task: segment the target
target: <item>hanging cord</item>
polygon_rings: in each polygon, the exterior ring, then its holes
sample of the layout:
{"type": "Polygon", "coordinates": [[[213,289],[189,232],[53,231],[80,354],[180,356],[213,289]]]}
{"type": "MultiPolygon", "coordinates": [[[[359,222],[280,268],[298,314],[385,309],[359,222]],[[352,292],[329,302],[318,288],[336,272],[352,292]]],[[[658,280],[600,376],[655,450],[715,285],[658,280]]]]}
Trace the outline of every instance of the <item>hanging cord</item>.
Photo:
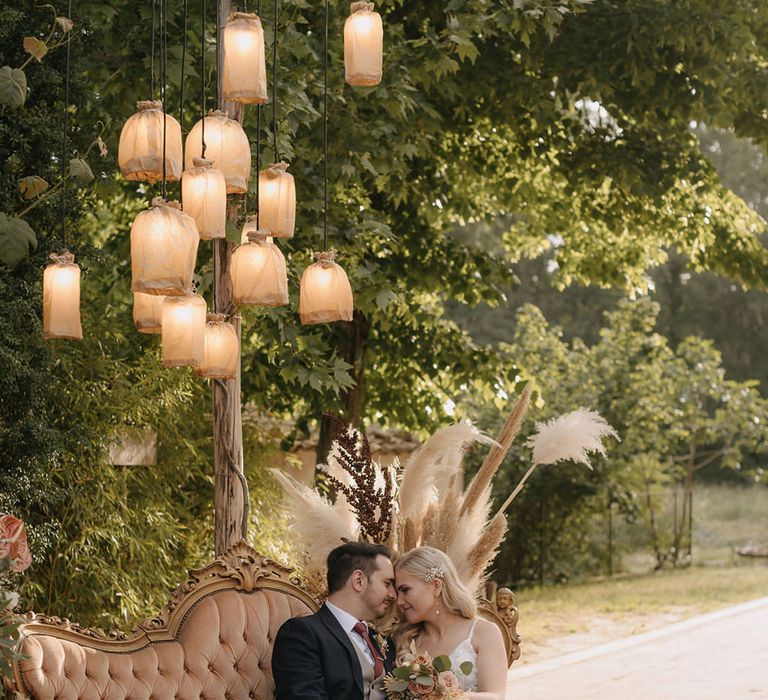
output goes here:
{"type": "Polygon", "coordinates": [[[184,108],[184,97],[185,75],[185,71],[187,48],[187,36],[188,14],[188,0],[184,0],[183,5],[183,31],[182,54],[181,68],[180,85],[180,115],[179,122],[183,138],[184,128],[183,124],[184,108]]]}
{"type": "Polygon", "coordinates": [[[220,74],[221,61],[220,60],[220,47],[222,39],[220,21],[220,0],[216,0],[216,67],[217,101],[217,108],[223,110],[224,105],[221,97],[223,94],[222,77],[220,74]]]}
{"type": "Polygon", "coordinates": [[[161,96],[163,116],[163,136],[162,159],[162,193],[163,199],[167,200],[167,183],[166,160],[167,138],[167,109],[166,111],[167,70],[167,0],[160,0],[160,12],[161,64],[161,96]]]}
{"type": "Polygon", "coordinates": [[[279,163],[278,142],[278,126],[276,116],[277,90],[277,58],[278,36],[279,0],[274,0],[274,24],[273,45],[272,88],[272,125],[274,140],[274,162],[279,163]]]}
{"type": "MultiPolygon", "coordinates": [[[[68,117],[70,82],[70,52],[72,33],[67,37],[66,48],[65,79],[65,90],[63,116],[61,167],[62,190],[61,199],[61,243],[62,247],[66,252],[66,206],[67,184],[68,180],[67,175],[67,147],[68,117]]],[[[72,0],[69,0],[67,18],[71,20],[72,10],[72,0]]]]}
{"type": "Polygon", "coordinates": [[[324,163],[324,209],[323,232],[323,251],[327,251],[328,227],[328,119],[327,115],[328,105],[328,40],[329,18],[329,1],[325,0],[325,23],[324,78],[324,97],[323,120],[323,141],[324,163]]]}
{"type": "MultiPolygon", "coordinates": [[[[256,180],[256,200],[255,207],[257,230],[260,228],[260,182],[261,160],[261,118],[262,106],[260,102],[257,106],[257,143],[256,166],[257,175],[256,180]]],[[[262,0],[258,0],[257,10],[260,20],[262,16],[262,0]]]]}
{"type": "Polygon", "coordinates": [[[155,79],[155,55],[156,33],[156,27],[157,19],[156,14],[157,4],[157,0],[150,0],[152,7],[151,47],[150,70],[150,93],[149,97],[150,101],[154,101],[155,97],[156,82],[155,79]]]}
{"type": "Polygon", "coordinates": [[[206,97],[206,62],[205,58],[206,50],[206,40],[205,38],[207,5],[206,0],[202,0],[202,15],[201,46],[202,67],[201,76],[201,103],[202,107],[201,146],[201,157],[205,158],[206,147],[205,136],[206,97]]]}

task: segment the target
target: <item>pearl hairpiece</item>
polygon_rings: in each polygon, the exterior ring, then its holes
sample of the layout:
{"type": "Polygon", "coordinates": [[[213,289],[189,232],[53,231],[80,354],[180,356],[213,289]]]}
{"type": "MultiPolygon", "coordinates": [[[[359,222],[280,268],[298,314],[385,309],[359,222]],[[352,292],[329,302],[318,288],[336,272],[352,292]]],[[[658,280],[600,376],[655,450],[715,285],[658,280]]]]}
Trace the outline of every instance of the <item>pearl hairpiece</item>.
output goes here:
{"type": "Polygon", "coordinates": [[[424,577],[425,582],[429,583],[437,579],[443,579],[446,574],[446,568],[444,564],[440,564],[430,568],[426,573],[424,577]]]}

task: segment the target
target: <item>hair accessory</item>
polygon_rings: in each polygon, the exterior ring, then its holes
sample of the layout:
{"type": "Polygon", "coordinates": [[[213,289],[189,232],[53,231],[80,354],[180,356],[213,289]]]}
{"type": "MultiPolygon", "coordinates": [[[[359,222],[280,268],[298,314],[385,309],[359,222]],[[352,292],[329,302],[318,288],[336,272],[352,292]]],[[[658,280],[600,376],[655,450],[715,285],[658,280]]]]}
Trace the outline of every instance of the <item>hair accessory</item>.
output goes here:
{"type": "Polygon", "coordinates": [[[446,568],[444,564],[440,564],[430,568],[426,573],[424,577],[424,581],[428,583],[432,582],[436,579],[443,579],[446,574],[446,568]]]}

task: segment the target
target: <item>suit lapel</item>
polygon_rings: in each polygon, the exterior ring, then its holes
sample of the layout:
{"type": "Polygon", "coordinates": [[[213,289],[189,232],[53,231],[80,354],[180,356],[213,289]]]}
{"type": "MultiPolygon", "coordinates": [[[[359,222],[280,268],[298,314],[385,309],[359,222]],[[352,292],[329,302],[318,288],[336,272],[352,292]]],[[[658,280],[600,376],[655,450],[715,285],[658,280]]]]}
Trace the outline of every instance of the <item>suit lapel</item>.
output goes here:
{"type": "Polygon", "coordinates": [[[334,615],[324,604],[318,611],[318,616],[328,629],[347,651],[349,657],[355,683],[358,687],[361,693],[363,693],[363,678],[357,654],[352,646],[352,642],[347,634],[343,629],[334,615]]]}

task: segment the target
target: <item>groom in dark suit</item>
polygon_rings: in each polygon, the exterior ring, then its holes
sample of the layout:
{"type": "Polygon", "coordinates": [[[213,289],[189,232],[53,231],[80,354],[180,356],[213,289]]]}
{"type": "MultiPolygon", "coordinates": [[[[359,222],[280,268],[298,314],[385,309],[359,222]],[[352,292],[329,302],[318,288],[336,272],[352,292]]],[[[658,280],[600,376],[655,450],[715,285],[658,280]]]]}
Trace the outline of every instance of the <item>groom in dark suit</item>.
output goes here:
{"type": "Polygon", "coordinates": [[[382,639],[365,623],[382,618],[395,598],[394,573],[389,551],[385,546],[366,543],[347,543],[330,551],[327,562],[328,599],[318,612],[313,615],[289,619],[279,629],[273,648],[272,668],[276,689],[276,700],[382,700],[385,696],[381,683],[383,676],[393,668],[395,652],[392,643],[382,646],[382,639]]]}

